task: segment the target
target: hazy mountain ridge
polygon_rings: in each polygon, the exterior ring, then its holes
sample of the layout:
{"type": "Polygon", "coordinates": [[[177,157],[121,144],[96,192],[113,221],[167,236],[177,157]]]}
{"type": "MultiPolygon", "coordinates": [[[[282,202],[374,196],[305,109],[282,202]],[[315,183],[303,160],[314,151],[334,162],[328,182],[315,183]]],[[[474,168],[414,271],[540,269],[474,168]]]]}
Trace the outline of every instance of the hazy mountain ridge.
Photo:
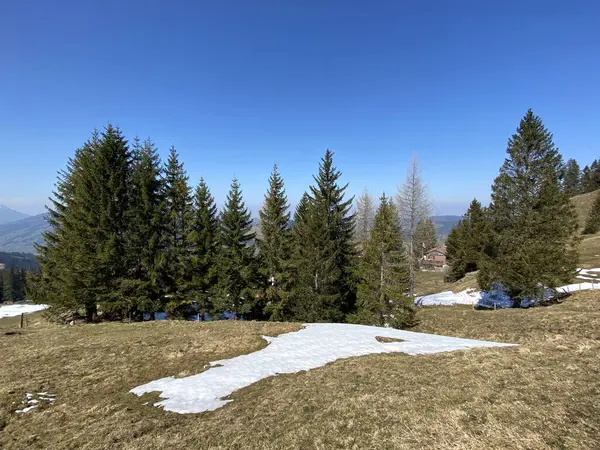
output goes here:
{"type": "Polygon", "coordinates": [[[42,232],[48,228],[48,224],[45,218],[46,214],[39,214],[39,215],[28,217],[24,219],[8,223],[0,224],[0,251],[9,252],[14,252],[35,253],[34,243],[38,243],[42,242],[42,232]]]}
{"type": "Polygon", "coordinates": [[[437,216],[432,216],[431,218],[435,225],[437,234],[440,239],[444,241],[454,226],[461,220],[462,216],[452,215],[439,215],[437,216]]]}
{"type": "Polygon", "coordinates": [[[13,222],[21,220],[29,217],[29,215],[19,212],[8,207],[4,205],[0,205],[0,224],[4,224],[13,222]]]}

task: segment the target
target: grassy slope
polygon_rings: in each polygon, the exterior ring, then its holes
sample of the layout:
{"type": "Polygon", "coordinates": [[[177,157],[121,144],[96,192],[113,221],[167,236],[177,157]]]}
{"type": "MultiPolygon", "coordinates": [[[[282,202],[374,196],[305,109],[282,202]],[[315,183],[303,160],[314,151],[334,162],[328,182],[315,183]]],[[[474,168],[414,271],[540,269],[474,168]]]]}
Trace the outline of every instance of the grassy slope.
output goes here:
{"type": "MultiPolygon", "coordinates": [[[[579,249],[580,253],[580,263],[582,267],[589,268],[600,267],[600,233],[583,236],[579,249]]],[[[581,229],[583,229],[586,220],[592,205],[597,195],[599,195],[600,191],[595,191],[593,192],[573,197],[573,202],[575,206],[578,216],[581,229]]]]}
{"type": "Polygon", "coordinates": [[[233,394],[233,402],[217,411],[196,415],[178,415],[144,404],[158,399],[156,393],[139,398],[126,392],[134,386],[168,375],[184,376],[200,372],[207,362],[253,351],[263,346],[260,334],[275,334],[295,329],[298,325],[230,322],[207,324],[172,322],[137,324],[103,324],[91,326],[53,326],[32,315],[29,327],[20,335],[4,335],[5,331],[16,327],[17,319],[0,319],[0,381],[0,448],[154,449],[165,448],[302,448],[499,449],[596,448],[600,434],[600,294],[582,292],[560,305],[529,310],[476,311],[466,308],[425,308],[419,312],[420,330],[442,334],[519,343],[517,348],[483,349],[415,357],[402,354],[378,355],[342,360],[308,372],[269,378],[233,394]],[[25,392],[43,390],[58,394],[56,405],[22,415],[13,414],[25,392]]]}

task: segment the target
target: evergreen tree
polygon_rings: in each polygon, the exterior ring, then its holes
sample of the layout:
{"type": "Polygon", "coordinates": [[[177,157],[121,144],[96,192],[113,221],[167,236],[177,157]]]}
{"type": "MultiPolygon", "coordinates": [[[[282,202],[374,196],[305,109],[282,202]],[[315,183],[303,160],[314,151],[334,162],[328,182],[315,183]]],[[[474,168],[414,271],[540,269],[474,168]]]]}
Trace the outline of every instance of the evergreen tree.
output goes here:
{"type": "Polygon", "coordinates": [[[579,194],[581,191],[581,171],[579,165],[575,159],[569,159],[566,164],[565,167],[563,187],[568,194],[572,196],[579,194]]]}
{"type": "Polygon", "coordinates": [[[353,199],[344,200],[344,195],[347,185],[341,186],[337,183],[342,174],[333,165],[333,153],[327,150],[321,161],[318,177],[314,177],[316,184],[310,188],[311,194],[304,197],[296,211],[294,231],[294,255],[293,260],[295,276],[294,295],[294,312],[296,319],[304,321],[341,321],[355,308],[355,276],[354,271],[355,253],[353,241],[354,223],[354,216],[349,214],[353,199]]]}
{"type": "Polygon", "coordinates": [[[167,288],[167,295],[169,300],[166,306],[167,311],[176,315],[180,314],[189,307],[191,301],[186,292],[191,277],[190,268],[190,260],[191,256],[189,243],[187,242],[190,230],[191,221],[192,203],[191,193],[186,172],[183,163],[179,162],[178,155],[174,147],[171,147],[169,157],[164,172],[165,223],[166,261],[163,271],[167,288]]]}
{"type": "Polygon", "coordinates": [[[508,140],[507,157],[492,187],[492,202],[490,206],[490,219],[493,230],[492,239],[493,245],[488,251],[479,273],[479,281],[482,288],[487,288],[494,282],[500,282],[507,288],[511,296],[518,300],[526,296],[540,297],[544,286],[552,288],[571,279],[575,272],[577,260],[575,231],[577,227],[575,212],[568,195],[560,190],[561,157],[554,145],[551,134],[544,126],[541,120],[530,109],[521,121],[516,133],[508,140]]]}
{"type": "Polygon", "coordinates": [[[474,199],[471,203],[465,215],[451,231],[446,240],[446,260],[450,267],[446,280],[451,282],[462,278],[466,273],[478,270],[482,256],[486,250],[490,237],[490,230],[485,209],[481,207],[480,202],[474,199]]]}
{"type": "Polygon", "coordinates": [[[584,193],[592,192],[600,188],[600,163],[598,160],[594,160],[590,166],[585,166],[582,172],[581,179],[581,192],[584,193]]]}
{"type": "Polygon", "coordinates": [[[398,220],[398,213],[393,202],[383,194],[380,199],[380,203],[374,218],[374,224],[359,265],[360,281],[358,288],[356,320],[361,323],[391,326],[395,328],[405,328],[414,324],[414,312],[411,299],[407,298],[405,294],[409,286],[409,261],[404,249],[401,229],[398,220]]]}
{"type": "Polygon", "coordinates": [[[217,294],[214,300],[216,312],[222,312],[231,311],[236,319],[243,315],[252,318],[259,317],[262,313],[257,304],[255,297],[257,285],[256,274],[255,249],[254,242],[255,236],[252,230],[252,223],[251,214],[244,204],[240,187],[237,178],[234,178],[227,196],[227,201],[220,217],[220,223],[219,244],[217,260],[219,278],[217,294]]]}
{"type": "Polygon", "coordinates": [[[161,177],[161,164],[159,155],[153,143],[148,138],[142,145],[137,137],[133,146],[133,164],[131,178],[129,219],[130,227],[127,237],[128,267],[128,274],[121,287],[124,296],[130,300],[135,309],[141,313],[148,312],[153,319],[155,312],[161,309],[165,289],[162,278],[162,267],[167,263],[164,259],[165,241],[165,226],[163,213],[164,203],[163,194],[164,190],[163,181],[161,177]]]}
{"type": "Polygon", "coordinates": [[[266,303],[265,312],[272,320],[284,320],[291,316],[289,301],[289,293],[291,280],[289,259],[291,250],[290,218],[289,207],[283,181],[275,164],[269,180],[269,188],[265,196],[265,201],[263,207],[259,213],[262,238],[258,242],[261,283],[263,285],[264,297],[266,303]]]}
{"type": "Polygon", "coordinates": [[[0,303],[2,303],[5,301],[4,292],[4,275],[6,273],[2,270],[0,270],[0,303]]]}
{"type": "Polygon", "coordinates": [[[434,223],[430,218],[426,218],[419,221],[416,226],[414,234],[414,243],[415,247],[414,250],[418,261],[422,261],[425,253],[437,247],[439,243],[434,223]]]}
{"type": "Polygon", "coordinates": [[[102,134],[100,143],[95,150],[90,166],[83,177],[82,183],[77,185],[80,201],[77,206],[79,223],[84,249],[79,255],[79,260],[89,276],[95,269],[95,274],[90,277],[90,287],[96,294],[96,301],[101,304],[104,312],[114,312],[124,315],[128,313],[131,305],[128,299],[124,299],[121,284],[127,273],[126,257],[127,235],[129,228],[128,214],[129,208],[129,185],[131,173],[131,155],[126,140],[119,129],[109,125],[102,134]]]}
{"type": "Polygon", "coordinates": [[[598,192],[595,199],[586,221],[585,226],[583,233],[586,234],[594,234],[600,231],[600,192],[598,192]]]}
{"type": "Polygon", "coordinates": [[[9,302],[14,302],[14,289],[15,269],[11,268],[6,271],[6,276],[4,277],[3,290],[3,295],[4,301],[9,302]]]}
{"type": "Polygon", "coordinates": [[[373,199],[367,188],[365,187],[362,194],[356,199],[356,240],[361,246],[368,241],[373,224],[374,216],[374,204],[373,199]]]}
{"type": "Polygon", "coordinates": [[[202,177],[195,191],[194,204],[191,220],[190,233],[188,239],[191,250],[191,275],[190,290],[195,296],[203,320],[206,313],[212,310],[212,292],[217,283],[217,270],[216,259],[219,235],[219,225],[217,215],[217,207],[208,187],[202,177]]]}
{"type": "Polygon", "coordinates": [[[126,256],[126,238],[128,231],[129,189],[131,158],[127,142],[118,128],[108,125],[102,134],[94,132],[91,139],[81,148],[69,162],[65,171],[60,173],[53,201],[54,209],[49,209],[50,230],[44,234],[44,244],[38,247],[38,259],[41,269],[41,275],[32,277],[31,296],[35,301],[49,304],[57,312],[65,311],[72,312],[84,309],[88,321],[94,321],[98,305],[107,313],[126,313],[130,303],[123,301],[122,282],[127,275],[126,256]]]}
{"type": "Polygon", "coordinates": [[[67,263],[70,258],[69,253],[73,253],[77,243],[71,208],[76,204],[76,191],[75,187],[77,180],[81,179],[84,168],[99,140],[99,133],[94,131],[90,140],[85,143],[81,148],[76,150],[74,157],[69,159],[65,169],[59,171],[53,196],[50,200],[53,207],[47,207],[47,220],[50,228],[42,234],[44,240],[43,244],[36,244],[37,260],[40,266],[40,272],[31,277],[29,285],[29,295],[35,302],[50,305],[50,311],[59,314],[63,312],[76,313],[80,308],[85,308],[88,320],[92,320],[96,310],[96,302],[92,293],[85,290],[83,280],[79,280],[71,273],[77,268],[67,263]]]}

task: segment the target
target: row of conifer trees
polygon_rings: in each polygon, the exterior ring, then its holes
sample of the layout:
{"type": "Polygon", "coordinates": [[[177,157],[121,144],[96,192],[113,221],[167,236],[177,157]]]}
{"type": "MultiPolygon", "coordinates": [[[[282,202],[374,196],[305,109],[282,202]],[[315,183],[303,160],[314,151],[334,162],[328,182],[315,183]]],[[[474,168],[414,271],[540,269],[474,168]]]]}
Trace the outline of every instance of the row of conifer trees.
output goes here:
{"type": "MultiPolygon", "coordinates": [[[[109,125],[102,134],[96,132],[75,154],[59,177],[49,213],[50,227],[37,251],[41,270],[29,283],[30,296],[37,302],[49,304],[56,313],[85,311],[86,320],[93,321],[100,310],[105,318],[138,318],[160,311],[184,317],[193,312],[216,314],[231,312],[236,318],[308,321],[346,321],[402,327],[413,323],[412,298],[415,268],[423,240],[435,245],[437,240],[417,237],[420,225],[432,235],[433,224],[424,217],[417,225],[415,201],[422,187],[414,169],[407,179],[407,195],[408,225],[403,234],[396,204],[383,194],[372,220],[360,220],[356,234],[351,198],[346,198],[346,185],[340,183],[341,172],[334,167],[332,153],[326,150],[313,184],[301,198],[292,217],[281,176],[274,166],[260,216],[260,237],[255,236],[251,215],[244,203],[239,182],[234,178],[224,206],[219,213],[209,189],[202,178],[192,194],[184,168],[173,148],[164,167],[152,142],[135,139],[130,147],[119,129],[109,125]]],[[[492,201],[487,209],[474,201],[463,219],[446,240],[451,280],[478,269],[480,286],[484,289],[501,282],[515,299],[539,295],[544,288],[570,281],[577,263],[577,220],[564,183],[565,168],[562,159],[541,119],[530,110],[522,119],[516,133],[508,140],[507,156],[492,187],[492,201]]]]}
{"type": "Polygon", "coordinates": [[[224,206],[219,213],[211,192],[202,178],[192,193],[185,170],[173,147],[164,167],[152,142],[135,139],[131,147],[119,129],[110,125],[101,133],[97,132],[75,153],[59,176],[49,212],[50,229],[44,234],[44,243],[37,248],[41,271],[30,279],[29,291],[35,302],[48,304],[55,314],[84,312],[88,321],[94,321],[100,311],[105,319],[142,318],[164,310],[174,317],[197,313],[202,317],[229,312],[237,318],[312,321],[353,321],[406,326],[413,320],[410,302],[404,295],[408,281],[407,260],[396,208],[391,200],[383,195],[368,237],[359,254],[354,237],[354,217],[351,213],[352,198],[346,198],[346,185],[340,184],[341,173],[333,166],[333,152],[327,151],[321,161],[314,183],[301,199],[295,210],[292,221],[283,181],[275,165],[269,180],[269,186],[260,214],[260,239],[255,236],[251,215],[243,200],[239,181],[234,178],[224,206]]]}

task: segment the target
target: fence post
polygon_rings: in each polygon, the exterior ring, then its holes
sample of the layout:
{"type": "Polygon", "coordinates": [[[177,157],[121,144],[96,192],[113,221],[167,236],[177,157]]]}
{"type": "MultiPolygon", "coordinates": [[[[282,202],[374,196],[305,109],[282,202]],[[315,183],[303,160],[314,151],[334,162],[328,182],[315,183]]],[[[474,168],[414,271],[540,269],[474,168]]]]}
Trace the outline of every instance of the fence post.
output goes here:
{"type": "Polygon", "coordinates": [[[24,324],[24,313],[22,313],[21,316],[20,324],[20,328],[22,329],[24,324]]]}

